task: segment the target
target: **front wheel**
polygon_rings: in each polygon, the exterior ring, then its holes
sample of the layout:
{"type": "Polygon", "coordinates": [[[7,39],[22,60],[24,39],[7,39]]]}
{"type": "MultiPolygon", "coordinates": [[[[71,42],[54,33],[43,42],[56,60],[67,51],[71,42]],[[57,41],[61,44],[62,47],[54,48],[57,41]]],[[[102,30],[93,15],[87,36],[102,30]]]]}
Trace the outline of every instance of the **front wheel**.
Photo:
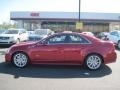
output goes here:
{"type": "Polygon", "coordinates": [[[88,69],[92,70],[96,70],[100,68],[102,64],[102,60],[101,56],[100,56],[96,54],[94,54],[87,56],[87,57],[85,61],[85,65],[88,69]]]}
{"type": "Polygon", "coordinates": [[[13,64],[17,67],[21,68],[25,67],[28,63],[28,56],[25,54],[21,52],[18,52],[14,54],[13,57],[13,64]]]}

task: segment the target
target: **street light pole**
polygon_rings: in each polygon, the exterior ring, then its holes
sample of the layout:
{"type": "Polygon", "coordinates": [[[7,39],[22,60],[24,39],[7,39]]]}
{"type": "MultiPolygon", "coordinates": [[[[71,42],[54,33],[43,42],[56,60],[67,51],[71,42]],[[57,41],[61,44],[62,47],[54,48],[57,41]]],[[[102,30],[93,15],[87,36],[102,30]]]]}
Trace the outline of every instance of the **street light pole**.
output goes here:
{"type": "Polygon", "coordinates": [[[79,23],[80,21],[80,17],[81,19],[80,14],[80,10],[81,4],[81,0],[79,0],[79,23]]]}

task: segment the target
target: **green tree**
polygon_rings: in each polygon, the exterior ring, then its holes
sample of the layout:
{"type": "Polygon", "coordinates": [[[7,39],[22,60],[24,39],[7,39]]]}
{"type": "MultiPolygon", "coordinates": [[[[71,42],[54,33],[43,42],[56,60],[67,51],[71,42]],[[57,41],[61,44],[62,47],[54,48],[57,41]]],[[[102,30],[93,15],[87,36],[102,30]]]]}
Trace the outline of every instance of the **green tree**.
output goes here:
{"type": "Polygon", "coordinates": [[[7,29],[12,28],[16,28],[16,23],[13,24],[4,22],[1,24],[0,25],[0,29],[7,29]]]}

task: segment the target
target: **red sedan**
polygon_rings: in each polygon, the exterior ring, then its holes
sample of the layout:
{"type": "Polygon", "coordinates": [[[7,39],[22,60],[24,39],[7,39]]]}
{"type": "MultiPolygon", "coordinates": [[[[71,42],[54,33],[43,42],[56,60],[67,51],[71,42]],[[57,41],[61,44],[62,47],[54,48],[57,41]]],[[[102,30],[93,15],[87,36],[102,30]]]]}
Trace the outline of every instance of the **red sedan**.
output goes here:
{"type": "Polygon", "coordinates": [[[111,63],[116,61],[116,56],[115,49],[113,43],[112,43],[108,41],[103,41],[92,36],[89,36],[85,34],[79,33],[58,33],[60,34],[55,34],[44,39],[40,41],[36,42],[29,42],[17,44],[10,47],[5,56],[6,63],[7,62],[13,63],[16,67],[20,67],[20,68],[24,67],[29,64],[43,64],[68,65],[83,65],[87,67],[88,69],[95,70],[101,67],[102,63],[103,64],[111,63]]]}

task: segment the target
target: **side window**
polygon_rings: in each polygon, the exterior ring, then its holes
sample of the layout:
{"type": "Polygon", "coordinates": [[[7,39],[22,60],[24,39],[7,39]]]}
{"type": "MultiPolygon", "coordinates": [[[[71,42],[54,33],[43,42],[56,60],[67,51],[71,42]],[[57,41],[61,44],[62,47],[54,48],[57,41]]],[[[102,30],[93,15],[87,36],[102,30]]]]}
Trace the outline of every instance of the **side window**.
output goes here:
{"type": "Polygon", "coordinates": [[[84,44],[89,43],[89,41],[78,35],[70,35],[71,43],[86,43],[84,44]]]}
{"type": "Polygon", "coordinates": [[[20,29],[19,34],[22,34],[24,32],[21,30],[20,29]]]}
{"type": "Polygon", "coordinates": [[[26,33],[25,29],[24,31],[23,29],[23,33],[26,33]]]}
{"type": "Polygon", "coordinates": [[[50,44],[58,44],[66,42],[65,41],[66,35],[62,35],[58,36],[55,36],[51,38],[48,39],[47,43],[50,44]]]}
{"type": "Polygon", "coordinates": [[[19,33],[22,34],[26,33],[26,31],[24,30],[20,30],[19,33]]]}

